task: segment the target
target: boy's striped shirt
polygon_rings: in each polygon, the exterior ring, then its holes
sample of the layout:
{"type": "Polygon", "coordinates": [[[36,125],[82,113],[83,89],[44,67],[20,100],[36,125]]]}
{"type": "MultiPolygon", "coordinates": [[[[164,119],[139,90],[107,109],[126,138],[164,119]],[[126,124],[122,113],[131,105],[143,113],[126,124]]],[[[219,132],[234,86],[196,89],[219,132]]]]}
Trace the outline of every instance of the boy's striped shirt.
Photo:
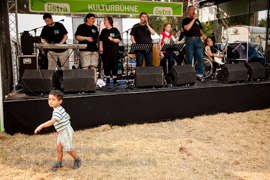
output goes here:
{"type": "Polygon", "coordinates": [[[67,127],[70,123],[69,118],[68,120],[69,115],[62,106],[58,106],[58,107],[54,109],[52,116],[52,119],[58,120],[54,123],[54,126],[57,132],[59,132],[67,127]]]}

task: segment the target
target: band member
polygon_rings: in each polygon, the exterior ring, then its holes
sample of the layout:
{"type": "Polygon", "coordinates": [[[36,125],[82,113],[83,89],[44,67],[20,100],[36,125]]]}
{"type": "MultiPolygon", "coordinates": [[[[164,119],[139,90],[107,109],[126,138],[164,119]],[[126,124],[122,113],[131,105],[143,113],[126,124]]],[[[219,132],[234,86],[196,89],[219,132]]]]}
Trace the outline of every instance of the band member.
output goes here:
{"type": "Polygon", "coordinates": [[[85,19],[85,23],[79,25],[75,34],[75,38],[79,41],[79,44],[87,44],[87,48],[86,49],[82,49],[80,50],[81,60],[81,64],[83,68],[84,69],[88,69],[90,65],[90,68],[96,70],[96,68],[98,65],[98,49],[97,45],[98,37],[99,33],[97,28],[94,24],[95,20],[95,15],[90,13],[86,15],[85,19]]]}
{"type": "MultiPolygon", "coordinates": [[[[218,50],[214,45],[213,41],[211,37],[207,37],[204,42],[205,47],[205,51],[207,54],[208,55],[212,57],[214,57],[223,58],[224,56],[224,54],[218,54],[218,53],[217,49],[218,50]]],[[[225,45],[224,52],[228,51],[227,50],[227,47],[225,45]]]]}
{"type": "Polygon", "coordinates": [[[201,23],[200,22],[197,18],[197,14],[195,14],[195,10],[194,6],[189,6],[188,9],[188,17],[184,19],[183,18],[182,24],[183,30],[184,28],[184,33],[186,37],[186,42],[187,64],[192,64],[192,62],[193,56],[197,61],[197,80],[201,82],[204,82],[203,75],[204,62],[203,57],[203,48],[202,44],[201,35],[205,40],[205,36],[201,29],[202,29],[201,23]]]}
{"type": "MultiPolygon", "coordinates": [[[[159,49],[161,50],[163,45],[166,44],[170,44],[171,40],[176,44],[179,39],[180,35],[180,31],[178,32],[177,37],[176,39],[171,32],[171,24],[167,23],[163,25],[163,30],[160,34],[159,41],[159,49]]],[[[163,57],[163,61],[165,59],[171,59],[171,53],[172,53],[172,58],[176,61],[178,65],[182,65],[180,64],[182,63],[178,57],[173,51],[171,52],[166,51],[161,51],[160,55],[163,57]]],[[[174,62],[173,60],[169,60],[169,70],[173,64],[174,66],[174,62]]],[[[166,64],[163,62],[161,62],[161,64],[166,64]]]]}
{"type": "MultiPolygon", "coordinates": [[[[140,12],[140,23],[134,25],[132,29],[130,34],[132,43],[143,44],[148,44],[152,43],[151,34],[154,35],[155,35],[155,31],[154,30],[149,24],[147,18],[148,20],[148,16],[146,12],[142,12],[141,14],[140,12]]],[[[151,66],[152,64],[152,50],[149,52],[151,53],[141,54],[141,60],[138,54],[136,54],[136,60],[137,66],[142,66],[143,60],[143,58],[145,58],[146,66],[151,66]]]]}
{"type": "MultiPolygon", "coordinates": [[[[44,20],[47,25],[43,28],[40,37],[41,35],[41,41],[44,45],[49,43],[54,44],[66,44],[66,40],[68,39],[67,33],[68,33],[66,29],[63,25],[63,24],[56,22],[54,22],[52,16],[48,13],[47,13],[42,16],[44,20]]],[[[69,63],[68,59],[69,53],[67,49],[52,49],[47,52],[48,63],[48,69],[51,70],[55,70],[57,66],[57,64],[58,58],[63,69],[69,69],[69,63]]]]}
{"type": "Polygon", "coordinates": [[[105,75],[107,79],[106,85],[109,85],[110,81],[111,72],[112,70],[113,82],[115,86],[119,85],[117,82],[118,61],[119,59],[119,42],[122,40],[119,32],[118,29],[113,27],[113,19],[110,17],[105,17],[104,20],[104,24],[106,28],[103,29],[99,37],[100,48],[99,49],[103,54],[103,63],[105,75]]]}

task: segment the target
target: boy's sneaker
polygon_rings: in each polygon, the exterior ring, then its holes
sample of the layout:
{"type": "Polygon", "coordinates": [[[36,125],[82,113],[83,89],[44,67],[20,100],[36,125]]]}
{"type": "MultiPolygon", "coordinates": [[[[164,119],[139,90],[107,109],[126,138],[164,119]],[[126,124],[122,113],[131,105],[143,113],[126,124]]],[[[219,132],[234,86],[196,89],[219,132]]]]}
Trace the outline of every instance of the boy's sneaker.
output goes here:
{"type": "Polygon", "coordinates": [[[81,165],[82,162],[80,158],[79,160],[74,160],[74,164],[73,169],[78,169],[81,165]]]}
{"type": "Polygon", "coordinates": [[[56,171],[60,168],[62,168],[62,165],[58,163],[54,164],[56,165],[50,170],[54,172],[56,171]]]}

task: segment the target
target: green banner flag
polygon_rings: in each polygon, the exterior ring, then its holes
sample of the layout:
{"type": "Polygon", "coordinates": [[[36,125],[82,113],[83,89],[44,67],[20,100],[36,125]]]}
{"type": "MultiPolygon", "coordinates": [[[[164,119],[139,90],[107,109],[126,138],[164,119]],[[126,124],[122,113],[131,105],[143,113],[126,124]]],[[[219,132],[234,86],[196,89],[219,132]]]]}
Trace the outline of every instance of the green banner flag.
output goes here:
{"type": "Polygon", "coordinates": [[[145,12],[149,15],[160,16],[174,16],[183,17],[183,2],[164,2],[134,1],[98,0],[92,1],[94,0],[64,0],[66,1],[60,0],[30,0],[30,12],[37,12],[60,13],[80,13],[109,14],[137,15],[141,13],[141,12],[145,12]]]}

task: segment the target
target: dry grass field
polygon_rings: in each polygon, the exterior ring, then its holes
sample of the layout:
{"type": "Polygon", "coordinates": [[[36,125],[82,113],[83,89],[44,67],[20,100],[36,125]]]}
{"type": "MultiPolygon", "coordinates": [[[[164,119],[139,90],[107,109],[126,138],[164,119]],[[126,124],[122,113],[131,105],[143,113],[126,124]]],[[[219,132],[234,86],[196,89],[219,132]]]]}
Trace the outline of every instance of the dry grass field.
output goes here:
{"type": "Polygon", "coordinates": [[[73,161],[71,157],[65,152],[63,160],[64,167],[56,172],[50,172],[50,169],[56,161],[56,155],[55,148],[57,135],[54,133],[43,135],[29,135],[17,134],[13,136],[0,132],[0,179],[21,179],[25,180],[32,179],[42,180],[53,179],[94,179],[98,180],[107,179],[113,180],[126,179],[151,179],[155,180],[170,179],[181,179],[185,180],[190,179],[198,180],[209,179],[227,179],[248,180],[261,179],[265,180],[270,179],[270,109],[265,109],[240,113],[233,113],[229,114],[223,113],[215,115],[201,116],[164,122],[134,125],[120,126],[113,126],[105,125],[95,128],[75,132],[73,145],[84,163],[82,167],[77,170],[72,169],[73,161]]]}

